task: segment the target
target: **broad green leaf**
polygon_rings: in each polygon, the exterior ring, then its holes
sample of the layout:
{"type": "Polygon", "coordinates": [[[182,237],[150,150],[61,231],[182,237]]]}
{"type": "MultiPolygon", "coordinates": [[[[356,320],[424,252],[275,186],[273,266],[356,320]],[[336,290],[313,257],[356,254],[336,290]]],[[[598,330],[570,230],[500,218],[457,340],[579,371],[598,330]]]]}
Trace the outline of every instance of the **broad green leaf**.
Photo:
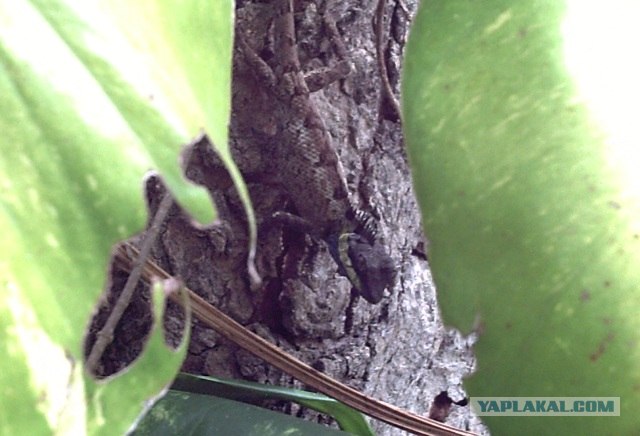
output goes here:
{"type": "Polygon", "coordinates": [[[577,396],[621,398],[621,417],[486,418],[493,434],[640,434],[640,422],[635,414],[640,407],[640,177],[640,125],[637,121],[640,73],[636,57],[640,3],[621,0],[606,3],[583,1],[423,0],[407,48],[403,90],[403,112],[414,180],[429,243],[429,256],[445,321],[467,331],[474,327],[479,334],[477,373],[466,382],[470,396],[577,396]]]}
{"type": "Polygon", "coordinates": [[[247,404],[217,397],[176,391],[169,391],[144,418],[134,435],[221,435],[268,436],[290,435],[295,436],[345,435],[347,433],[287,415],[247,404]]]}
{"type": "Polygon", "coordinates": [[[198,376],[182,373],[176,377],[171,387],[172,390],[210,395],[238,401],[260,404],[265,400],[272,399],[291,401],[312,409],[329,415],[336,420],[341,429],[351,434],[365,436],[373,436],[373,432],[362,414],[357,411],[334,399],[321,394],[295,389],[266,385],[258,383],[236,380],[228,380],[204,376],[198,376]]]}
{"type": "Polygon", "coordinates": [[[141,189],[143,174],[152,169],[160,171],[178,200],[201,222],[211,222],[213,209],[206,191],[190,184],[182,177],[177,158],[182,146],[205,130],[225,156],[230,100],[232,1],[144,1],[0,0],[0,207],[2,254],[0,258],[0,348],[5,357],[0,364],[0,434],[45,434],[73,427],[75,435],[111,427],[117,418],[121,425],[139,413],[142,400],[156,395],[176,372],[180,362],[166,346],[156,353],[155,371],[135,376],[133,369],[95,391],[82,366],[82,334],[105,281],[109,252],[114,243],[143,229],[145,212],[141,189]],[[141,388],[122,396],[122,410],[115,411],[102,403],[122,386],[133,382],[141,388]],[[85,422],[99,416],[102,422],[85,422]]]}

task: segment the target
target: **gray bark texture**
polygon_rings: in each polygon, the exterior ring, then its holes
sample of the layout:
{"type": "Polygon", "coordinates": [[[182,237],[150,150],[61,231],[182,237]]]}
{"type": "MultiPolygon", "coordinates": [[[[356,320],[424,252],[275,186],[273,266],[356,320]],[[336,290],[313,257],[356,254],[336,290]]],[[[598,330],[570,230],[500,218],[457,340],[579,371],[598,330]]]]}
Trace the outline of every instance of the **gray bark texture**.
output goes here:
{"type": "MultiPolygon", "coordinates": [[[[377,60],[373,24],[376,2],[369,0],[328,1],[296,1],[295,18],[299,57],[304,72],[329,66],[337,61],[322,26],[322,11],[334,19],[345,47],[352,72],[347,77],[313,93],[311,97],[326,126],[344,168],[349,189],[354,202],[377,218],[379,233],[398,268],[395,286],[379,304],[372,305],[352,293],[350,281],[340,276],[324,242],[264,223],[275,212],[290,209],[286,183],[273,176],[284,163],[269,154],[277,144],[277,127],[287,122],[287,107],[278,107],[237,50],[234,57],[233,109],[231,127],[232,154],[246,180],[259,224],[257,267],[263,281],[261,288],[252,291],[246,268],[247,231],[245,214],[238,195],[216,154],[202,145],[191,148],[186,175],[209,188],[220,215],[220,224],[210,229],[195,229],[176,205],[166,222],[151,256],[171,274],[181,278],[190,288],[242,324],[303,361],[333,377],[376,398],[423,415],[444,416],[446,423],[483,434],[488,432],[467,406],[451,405],[450,410],[431,408],[435,397],[445,390],[454,402],[466,397],[461,380],[474,370],[473,339],[443,326],[426,257],[419,212],[414,197],[400,123],[391,117],[384,99],[377,60]]],[[[301,384],[195,321],[188,355],[183,369],[193,373],[245,379],[274,385],[304,388],[301,384]]],[[[117,338],[103,358],[102,373],[109,374],[123,367],[139,349],[133,337],[148,326],[147,293],[141,290],[142,297],[133,302],[116,333],[117,338]]],[[[417,2],[406,0],[406,5],[389,0],[385,12],[384,40],[389,78],[398,95],[401,55],[417,2]]],[[[237,25],[257,53],[268,62],[272,56],[273,8],[271,2],[237,0],[237,25]]],[[[170,304],[164,322],[175,344],[184,319],[180,309],[170,304]]],[[[152,213],[165,189],[157,178],[147,180],[149,208],[152,213]]],[[[328,419],[292,405],[285,405],[285,411],[322,422],[328,419]]],[[[398,435],[404,432],[380,422],[372,421],[378,435],[398,435]]],[[[110,301],[125,278],[122,273],[114,270],[110,301]]]]}

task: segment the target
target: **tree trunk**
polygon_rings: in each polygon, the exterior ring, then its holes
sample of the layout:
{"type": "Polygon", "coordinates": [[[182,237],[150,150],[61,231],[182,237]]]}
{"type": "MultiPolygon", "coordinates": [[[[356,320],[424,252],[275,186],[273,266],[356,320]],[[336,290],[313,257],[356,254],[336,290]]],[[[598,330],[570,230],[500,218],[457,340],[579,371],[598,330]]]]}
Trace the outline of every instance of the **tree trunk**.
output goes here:
{"type": "MultiPolygon", "coordinates": [[[[461,379],[471,373],[475,362],[471,350],[474,340],[442,326],[425,252],[425,243],[412,187],[400,125],[383,93],[373,25],[376,3],[370,0],[328,1],[296,1],[295,18],[299,56],[304,72],[335,64],[337,60],[322,25],[322,10],[335,20],[352,68],[349,76],[312,94],[312,99],[322,117],[345,170],[350,193],[357,204],[378,218],[379,233],[398,268],[395,287],[375,306],[352,294],[350,281],[337,274],[337,268],[324,243],[283,228],[268,227],[264,221],[275,212],[291,208],[286,187],[278,183],[269,150],[279,146],[273,132],[286,120],[288,108],[278,107],[237,49],[234,57],[233,108],[230,139],[233,157],[246,179],[259,225],[257,268],[263,280],[262,288],[252,292],[246,270],[247,222],[238,196],[217,156],[203,146],[193,148],[188,169],[189,177],[209,187],[223,222],[213,229],[195,229],[176,207],[167,222],[153,252],[154,259],[170,273],[183,279],[197,293],[244,325],[310,365],[367,394],[419,414],[447,415],[446,423],[481,433],[487,432],[467,406],[431,407],[435,397],[445,390],[454,402],[465,398],[461,379]]],[[[288,376],[195,322],[185,370],[195,373],[245,379],[282,386],[305,387],[288,376]]],[[[271,2],[237,0],[237,27],[266,62],[274,56],[272,43],[274,8],[271,2]]],[[[392,87],[398,89],[401,54],[417,2],[407,0],[408,14],[399,1],[389,0],[385,10],[383,28],[387,71],[392,87]]],[[[180,332],[181,310],[170,305],[164,324],[170,332],[180,332]]],[[[147,183],[151,211],[164,190],[154,178],[147,183]]],[[[119,329],[126,332],[133,322],[139,332],[142,317],[132,308],[119,329]]],[[[379,422],[372,423],[379,435],[397,435],[403,432],[379,422]]],[[[291,412],[322,420],[327,419],[293,406],[286,406],[291,412]]]]}

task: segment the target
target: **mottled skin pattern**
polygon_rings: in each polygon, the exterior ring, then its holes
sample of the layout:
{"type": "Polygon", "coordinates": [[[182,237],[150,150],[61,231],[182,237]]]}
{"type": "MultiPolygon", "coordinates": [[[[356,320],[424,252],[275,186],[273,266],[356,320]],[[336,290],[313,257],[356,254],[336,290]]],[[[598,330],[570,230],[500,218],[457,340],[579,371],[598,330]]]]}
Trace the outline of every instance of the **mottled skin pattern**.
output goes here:
{"type": "Polygon", "coordinates": [[[261,82],[265,84],[280,104],[287,108],[289,118],[278,126],[277,143],[274,148],[275,163],[281,184],[286,189],[299,217],[308,223],[304,230],[327,241],[342,274],[349,278],[353,285],[368,302],[376,303],[382,299],[384,289],[392,287],[395,268],[383,246],[376,241],[370,223],[365,222],[350,199],[343,168],[323,120],[310,97],[310,93],[346,76],[350,69],[335,24],[325,14],[323,26],[340,61],[330,69],[312,72],[306,75],[302,71],[297,51],[292,0],[277,0],[274,24],[274,60],[272,67],[252,49],[242,34],[238,31],[238,41],[245,58],[261,82]],[[360,233],[362,237],[345,239],[343,247],[337,244],[339,235],[360,233]],[[344,263],[344,254],[354,257],[354,262],[344,263]]]}
{"type": "MultiPolygon", "coordinates": [[[[295,39],[292,5],[291,0],[278,0],[275,22],[274,49],[276,60],[273,69],[253,51],[240,34],[239,41],[246,60],[274,95],[288,110],[291,116],[280,128],[278,139],[282,143],[277,145],[276,151],[281,179],[291,198],[299,215],[314,225],[320,236],[324,238],[331,234],[356,229],[347,222],[355,219],[354,208],[350,201],[343,170],[323,120],[310,98],[310,93],[348,74],[349,68],[346,61],[342,61],[332,70],[322,72],[323,77],[318,73],[311,73],[313,86],[310,90],[300,66],[295,39]]],[[[330,34],[336,31],[334,26],[325,20],[325,27],[330,34]]]]}

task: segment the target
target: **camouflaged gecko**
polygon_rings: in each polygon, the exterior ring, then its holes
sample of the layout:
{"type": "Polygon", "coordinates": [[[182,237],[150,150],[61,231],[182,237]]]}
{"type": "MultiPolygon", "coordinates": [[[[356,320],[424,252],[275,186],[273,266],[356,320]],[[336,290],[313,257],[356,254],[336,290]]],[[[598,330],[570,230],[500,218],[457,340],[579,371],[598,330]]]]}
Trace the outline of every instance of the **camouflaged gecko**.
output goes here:
{"type": "Polygon", "coordinates": [[[296,211],[296,216],[282,212],[274,214],[273,219],[283,224],[292,226],[326,242],[341,274],[348,278],[356,291],[369,302],[374,304],[380,302],[386,289],[391,289],[395,280],[395,265],[383,246],[376,238],[375,226],[352,203],[341,163],[322,118],[310,97],[310,93],[346,76],[350,69],[334,23],[325,14],[323,25],[340,60],[333,68],[307,73],[302,72],[297,50],[292,0],[275,0],[276,11],[274,22],[274,57],[269,64],[260,57],[248,43],[242,32],[238,32],[237,39],[245,60],[259,80],[280,103],[288,109],[289,118],[279,127],[277,147],[274,151],[277,171],[282,185],[287,191],[296,211]]]}

